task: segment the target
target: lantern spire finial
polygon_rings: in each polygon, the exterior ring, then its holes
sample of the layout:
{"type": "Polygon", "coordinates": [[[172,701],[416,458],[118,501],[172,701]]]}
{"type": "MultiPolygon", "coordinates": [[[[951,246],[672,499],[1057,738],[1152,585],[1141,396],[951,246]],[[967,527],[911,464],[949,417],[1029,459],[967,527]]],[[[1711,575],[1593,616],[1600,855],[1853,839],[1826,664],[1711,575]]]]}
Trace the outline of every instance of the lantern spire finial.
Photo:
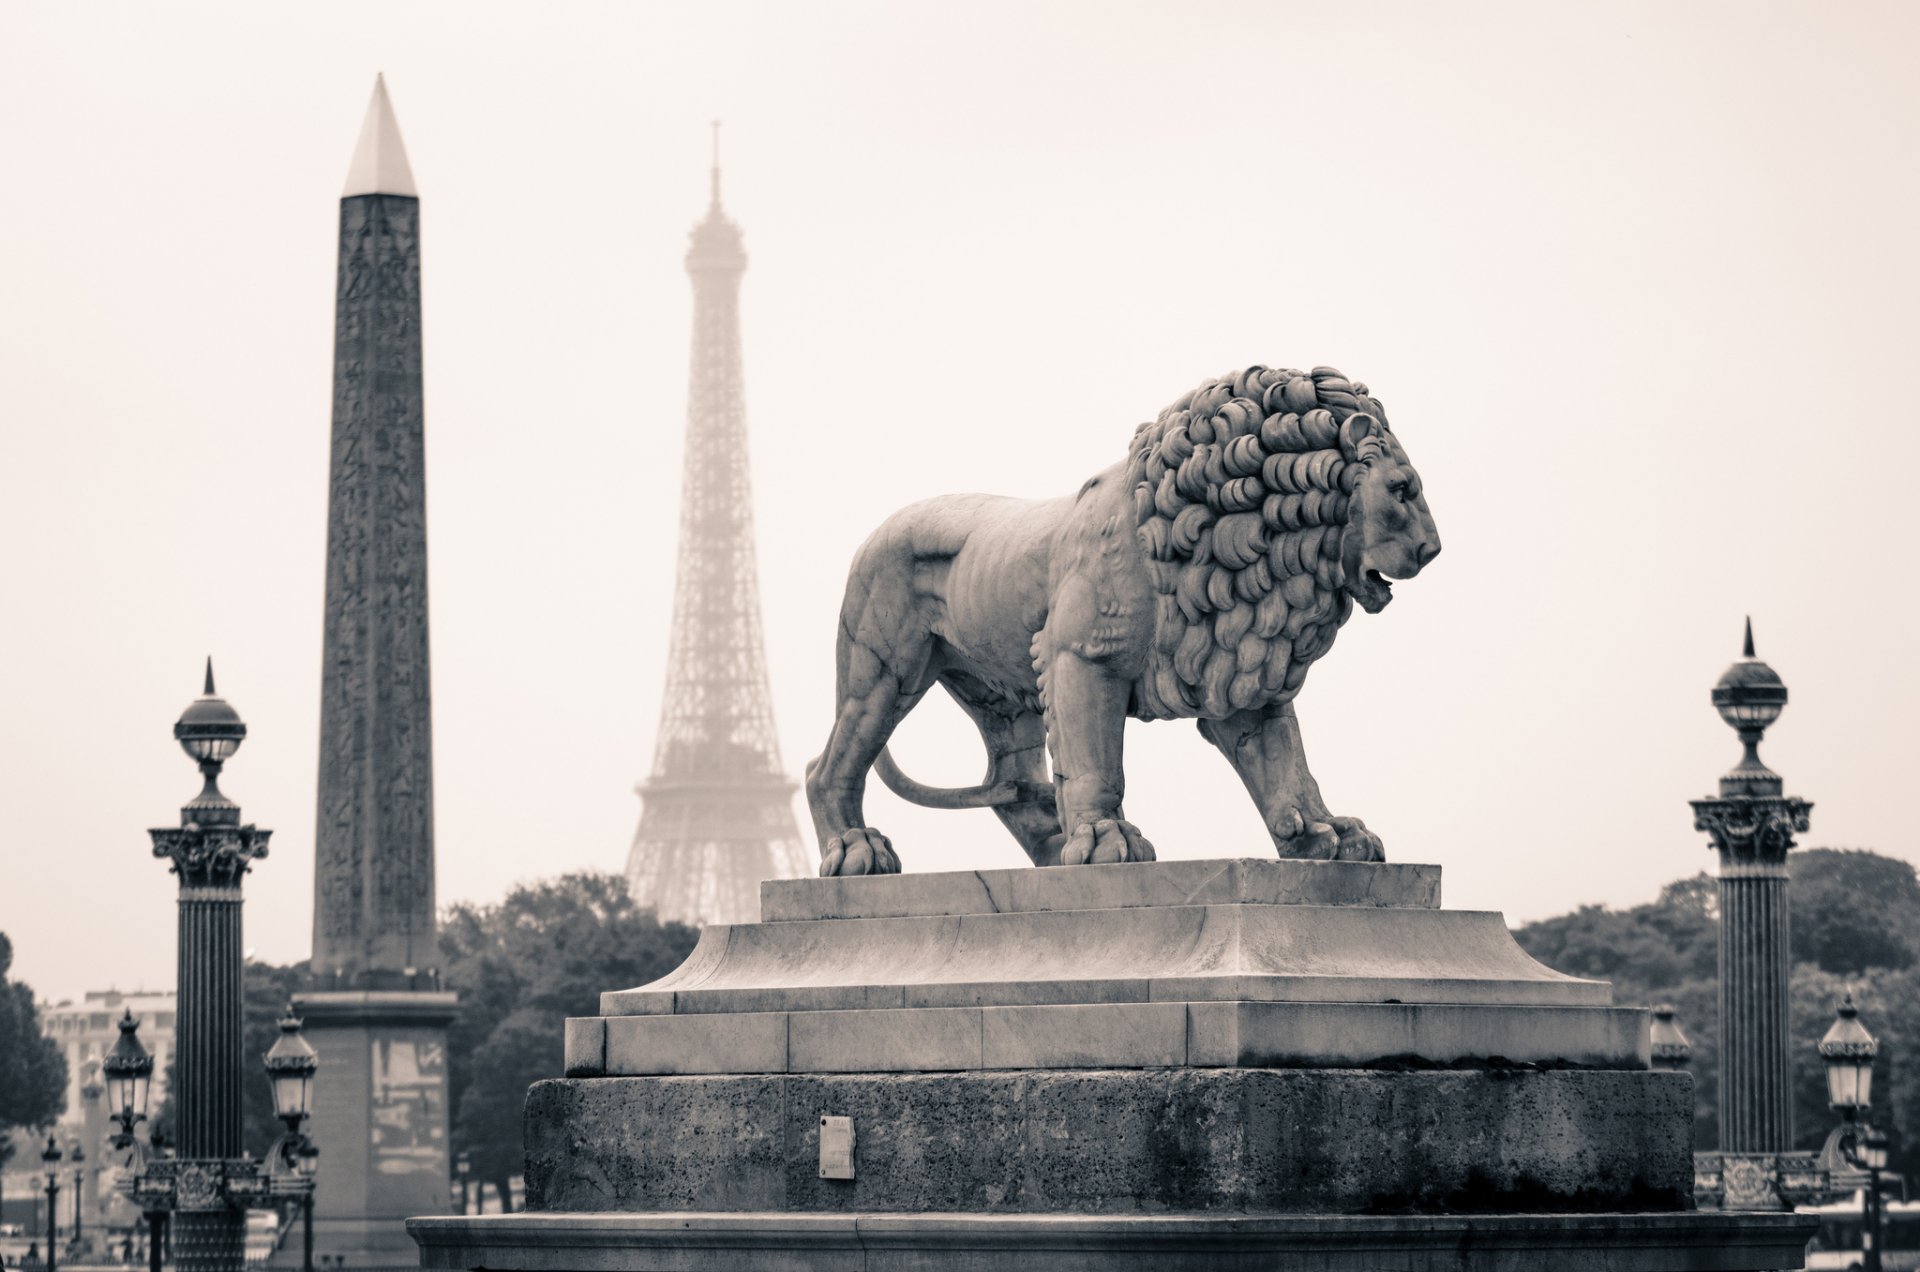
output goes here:
{"type": "Polygon", "coordinates": [[[215,696],[215,684],[210,654],[206,660],[203,696],[210,697],[215,696]]]}
{"type": "Polygon", "coordinates": [[[1749,614],[1746,618],[1743,652],[1744,657],[1750,659],[1755,657],[1751,618],[1749,614]]]}

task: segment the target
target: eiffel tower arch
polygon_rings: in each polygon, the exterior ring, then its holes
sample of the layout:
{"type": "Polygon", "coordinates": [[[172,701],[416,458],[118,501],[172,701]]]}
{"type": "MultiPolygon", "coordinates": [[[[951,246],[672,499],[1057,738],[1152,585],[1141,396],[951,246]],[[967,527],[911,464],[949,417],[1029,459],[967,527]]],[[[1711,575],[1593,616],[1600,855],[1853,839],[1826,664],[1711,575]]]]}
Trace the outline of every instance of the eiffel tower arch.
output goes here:
{"type": "Polygon", "coordinates": [[[800,836],[792,804],[797,787],[783,768],[774,726],[758,595],[737,296],[747,262],[740,230],[721,208],[717,138],[709,210],[693,231],[686,261],[694,292],[694,315],[681,513],[668,670],[652,773],[636,787],[643,807],[625,871],[633,897],[665,919],[693,924],[751,922],[758,918],[758,883],[810,873],[810,854],[800,836]]]}

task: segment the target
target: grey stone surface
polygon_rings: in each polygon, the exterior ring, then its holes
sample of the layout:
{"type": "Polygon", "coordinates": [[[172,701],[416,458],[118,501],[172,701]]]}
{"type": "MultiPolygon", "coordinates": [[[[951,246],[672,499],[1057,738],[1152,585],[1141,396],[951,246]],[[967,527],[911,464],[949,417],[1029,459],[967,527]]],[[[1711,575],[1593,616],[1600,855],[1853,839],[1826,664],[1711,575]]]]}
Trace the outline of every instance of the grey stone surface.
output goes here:
{"type": "MultiPolygon", "coordinates": [[[[876,918],[789,921],[708,927],[687,963],[650,985],[602,994],[603,1015],[831,1010],[889,1006],[1020,1005],[1073,1002],[1223,1000],[1389,1002],[1471,1002],[1602,1005],[1610,1001],[1609,985],[1560,975],[1525,954],[1496,913],[1363,905],[1209,903],[876,918]]],[[[1118,873],[1135,878],[1134,896],[1155,896],[1155,878],[1173,863],[1143,863],[1118,873]]]]}
{"type": "Polygon", "coordinates": [[[446,1212],[448,1107],[445,1095],[446,1031],[458,1008],[457,996],[451,992],[343,991],[295,995],[295,1009],[305,1020],[305,1035],[321,1058],[313,1089],[311,1135],[324,1149],[324,1182],[315,1191],[315,1234],[319,1249],[348,1258],[350,1266],[390,1266],[406,1244],[402,1221],[410,1216],[446,1212]]]}
{"type": "MultiPolygon", "coordinates": [[[[606,1073],[698,1074],[722,1071],[745,1072],[780,1072],[787,1066],[788,1042],[787,1017],[779,1014],[748,1013],[708,1017],[625,1017],[603,1018],[606,1073]]],[[[584,1054],[591,1054],[593,1047],[589,1038],[584,1054]]]]}
{"type": "Polygon", "coordinates": [[[1661,1211],[1687,1208],[1692,1193],[1691,1079],[1674,1073],[1555,1070],[1343,1070],[1148,1069],[563,1080],[537,1084],[529,1094],[526,1129],[528,1205],[540,1211],[923,1211],[1001,1213],[1519,1211],[1661,1211]],[[858,1144],[853,1182],[818,1179],[818,1118],[851,1116],[858,1144]]]}
{"type": "Polygon", "coordinates": [[[1189,1063],[1189,1004],[1180,1003],[1127,1003],[980,1009],[982,1069],[1037,1069],[1180,1066],[1189,1063]]]}
{"type": "Polygon", "coordinates": [[[569,1077],[777,1073],[908,1072],[997,1069],[1200,1067],[1379,1068],[1419,1063],[1457,1065],[1544,1064],[1634,1070],[1649,1066],[1647,1013],[1636,1008],[1485,1005],[1133,1001],[1099,1004],[604,1017],[569,1020],[565,1068],[569,1077]]]}
{"type": "Polygon", "coordinates": [[[788,1069],[803,1073],[854,1072],[916,1072],[970,1069],[981,1067],[981,1025],[979,1008],[939,1008],[919,1010],[790,1013],[788,1069]]]}
{"type": "Polygon", "coordinates": [[[1299,904],[1437,908],[1440,903],[1440,870],[1438,866],[1258,858],[1227,858],[1160,862],[1145,872],[1125,865],[1105,865],[1076,870],[1012,869],[771,880],[760,883],[761,922],[802,920],[1004,913],[1046,910],[1084,910],[1170,905],[1221,904],[1299,904]]]}
{"type": "Polygon", "coordinates": [[[864,820],[864,794],[870,769],[902,797],[936,807],[992,807],[1035,865],[1153,861],[1155,849],[1122,813],[1124,721],[1192,718],[1242,778],[1281,857],[1381,861],[1382,843],[1359,819],[1330,813],[1308,767],[1293,703],[1313,662],[1328,651],[1355,604],[1374,614],[1391,601],[1390,579],[1412,579],[1441,551],[1420,478],[1367,388],[1325,365],[1305,371],[1254,366],[1206,382],[1136,430],[1126,457],[1088,478],[1072,496],[1036,501],[963,494],[923,501],[889,517],[857,551],[838,624],[836,715],[822,754],[807,768],[806,791],[820,844],[822,876],[898,873],[892,842],[864,820]],[[933,790],[900,773],[885,748],[898,723],[938,681],[978,725],[990,762],[985,784],[960,790],[933,790]]]}
{"type": "Polygon", "coordinates": [[[810,1215],[771,1213],[669,1212],[627,1215],[560,1213],[418,1219],[409,1223],[424,1268],[532,1272],[1546,1272],[1750,1272],[1801,1267],[1813,1219],[1789,1214],[1745,1216],[1687,1213],[1640,1215],[1171,1215],[1153,1216],[884,1214],[810,1215]]]}
{"type": "MultiPolygon", "coordinates": [[[[341,200],[315,866],[312,975],[329,988],[426,988],[439,966],[435,921],[433,789],[421,361],[419,199],[377,192],[341,200]]],[[[384,110],[384,93],[377,93],[371,115],[384,110]]]]}

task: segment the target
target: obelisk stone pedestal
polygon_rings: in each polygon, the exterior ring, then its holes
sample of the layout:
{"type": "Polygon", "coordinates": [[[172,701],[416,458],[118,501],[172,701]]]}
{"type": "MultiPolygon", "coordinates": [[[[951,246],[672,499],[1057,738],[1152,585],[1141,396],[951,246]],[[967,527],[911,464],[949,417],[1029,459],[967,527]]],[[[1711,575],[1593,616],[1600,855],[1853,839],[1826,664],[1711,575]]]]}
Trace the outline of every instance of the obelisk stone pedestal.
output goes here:
{"type": "Polygon", "coordinates": [[[798,1272],[1261,1269],[1265,1272],[1483,1272],[1794,1268],[1813,1225],[1801,1216],[1702,1214],[1692,1211],[1691,1078],[1651,1069],[1647,1012],[1613,1006],[1608,984],[1559,975],[1524,954],[1497,914],[1441,910],[1434,867],[1241,859],[766,882],[759,923],[709,927],[683,966],[654,984],[602,994],[601,1015],[567,1022],[566,1079],[535,1084],[526,1107],[528,1214],[412,1220],[424,1266],[452,1269],[798,1272]]]}
{"type": "Polygon", "coordinates": [[[351,1268],[407,1262],[403,1217],[449,1209],[450,1175],[445,1038],[458,1000],[441,989],[435,913],[431,690],[428,627],[419,201],[384,83],[378,82],[341,200],[340,215],[311,990],[295,999],[320,1062],[315,1085],[313,1137],[321,1152],[314,1207],[316,1253],[351,1268]]]}
{"type": "Polygon", "coordinates": [[[310,1044],[324,1060],[316,1075],[311,1136],[324,1150],[315,1190],[315,1250],[350,1257],[349,1266],[407,1265],[415,1256],[403,1223],[410,1215],[444,1213],[448,1206],[448,1110],[446,1095],[446,1030],[458,1009],[455,993],[348,991],[304,994],[296,1000],[310,1044]]]}

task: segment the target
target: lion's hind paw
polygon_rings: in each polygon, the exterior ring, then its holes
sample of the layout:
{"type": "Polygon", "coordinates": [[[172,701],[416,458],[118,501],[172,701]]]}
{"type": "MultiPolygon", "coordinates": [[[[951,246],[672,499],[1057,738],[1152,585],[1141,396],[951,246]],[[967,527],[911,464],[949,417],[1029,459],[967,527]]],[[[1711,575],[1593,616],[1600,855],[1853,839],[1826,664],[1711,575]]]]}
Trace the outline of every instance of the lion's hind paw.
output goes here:
{"type": "Polygon", "coordinates": [[[851,828],[827,839],[822,846],[821,877],[901,873],[900,862],[888,838],[873,828],[851,828]]]}
{"type": "Polygon", "coordinates": [[[1097,864],[1155,860],[1155,853],[1151,844],[1132,823],[1119,819],[1099,819],[1080,823],[1068,837],[1061,851],[1060,861],[1062,865],[1097,864]]]}

